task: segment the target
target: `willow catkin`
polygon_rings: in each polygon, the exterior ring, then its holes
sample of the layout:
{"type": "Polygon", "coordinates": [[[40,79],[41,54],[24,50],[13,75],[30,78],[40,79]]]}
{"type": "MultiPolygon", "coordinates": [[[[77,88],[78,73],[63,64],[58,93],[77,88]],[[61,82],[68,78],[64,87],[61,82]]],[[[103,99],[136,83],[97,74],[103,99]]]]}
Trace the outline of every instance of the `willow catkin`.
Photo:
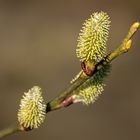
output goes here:
{"type": "MultiPolygon", "coordinates": [[[[94,70],[94,66],[101,60],[106,56],[106,43],[108,38],[110,23],[109,16],[104,12],[95,12],[97,13],[93,13],[88,20],[86,20],[79,35],[78,39],[78,43],[76,51],[77,57],[80,58],[80,61],[84,62],[85,66],[85,71],[86,69],[87,68],[91,68],[89,69],[94,70]]],[[[104,66],[99,70],[84,83],[80,86],[77,89],[74,93],[73,96],[74,102],[84,102],[82,103],[89,105],[87,104],[93,103],[102,92],[104,88],[105,84],[103,82],[104,78],[106,77],[110,70],[110,64],[106,66],[104,66]]],[[[74,80],[79,78],[75,77],[74,80]]],[[[87,73],[86,74],[88,77],[87,73]]]]}
{"type": "Polygon", "coordinates": [[[21,100],[20,104],[20,108],[18,112],[18,120],[21,126],[24,126],[22,127],[32,129],[34,128],[38,128],[43,121],[44,121],[45,117],[46,104],[45,104],[43,99],[42,94],[40,87],[36,86],[32,87],[34,88],[31,88],[28,92],[24,93],[23,98],[21,100]]]}
{"type": "Polygon", "coordinates": [[[105,56],[106,52],[106,43],[108,38],[110,23],[109,17],[106,12],[101,12],[97,13],[93,13],[88,20],[87,19],[83,25],[81,32],[79,33],[77,49],[76,50],[77,57],[81,59],[79,60],[83,61],[81,62],[91,60],[96,63],[97,62],[98,62],[105,56]]]}

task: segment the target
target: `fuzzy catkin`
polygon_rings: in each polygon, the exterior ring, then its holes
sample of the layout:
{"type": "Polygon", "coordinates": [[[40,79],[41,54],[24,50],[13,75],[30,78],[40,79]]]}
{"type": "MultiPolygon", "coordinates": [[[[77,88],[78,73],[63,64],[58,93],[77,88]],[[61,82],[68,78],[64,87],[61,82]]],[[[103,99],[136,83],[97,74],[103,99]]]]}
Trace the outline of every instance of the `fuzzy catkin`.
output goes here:
{"type": "Polygon", "coordinates": [[[79,32],[78,42],[76,52],[77,56],[82,62],[85,61],[91,60],[95,63],[99,62],[106,54],[106,43],[108,38],[110,23],[109,16],[104,12],[95,12],[97,13],[93,13],[89,19],[84,22],[82,29],[80,34],[79,32]]]}
{"type": "Polygon", "coordinates": [[[41,125],[40,124],[44,122],[45,116],[46,104],[44,102],[42,95],[41,88],[37,86],[33,86],[35,87],[31,88],[28,92],[24,93],[23,98],[21,100],[20,104],[20,108],[18,112],[18,120],[20,124],[21,125],[25,128],[34,129],[32,128],[37,128],[41,125]]]}
{"type": "Polygon", "coordinates": [[[95,102],[95,101],[102,92],[104,89],[105,84],[103,82],[104,78],[109,74],[111,69],[111,65],[109,64],[107,65],[102,68],[91,77],[82,85],[76,90],[74,95],[73,96],[74,101],[75,103],[77,102],[81,102],[87,105],[91,103],[95,102]]]}

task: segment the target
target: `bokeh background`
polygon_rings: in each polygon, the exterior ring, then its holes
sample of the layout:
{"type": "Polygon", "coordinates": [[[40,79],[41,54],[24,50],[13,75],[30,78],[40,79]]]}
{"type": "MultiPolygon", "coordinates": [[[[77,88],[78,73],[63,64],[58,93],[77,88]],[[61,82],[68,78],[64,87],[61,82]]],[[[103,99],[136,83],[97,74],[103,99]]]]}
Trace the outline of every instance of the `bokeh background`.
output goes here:
{"type": "MultiPolygon", "coordinates": [[[[39,85],[43,90],[44,98],[48,101],[56,96],[67,87],[70,81],[80,69],[80,64],[75,54],[75,50],[77,43],[78,34],[85,19],[87,19],[91,13],[98,11],[105,11],[110,15],[112,23],[111,22],[110,37],[108,43],[108,50],[109,52],[118,46],[126,34],[131,24],[136,21],[140,21],[140,1],[136,0],[62,0],[56,1],[50,0],[0,0],[0,130],[12,124],[17,121],[17,111],[19,107],[19,102],[23,92],[35,85],[39,85]]],[[[126,54],[113,61],[113,66],[112,71],[106,82],[107,85],[104,92],[100,97],[97,102],[87,107],[80,104],[73,105],[66,109],[63,109],[47,114],[46,121],[40,128],[30,132],[24,133],[18,133],[2,139],[9,140],[22,140],[26,139],[31,140],[44,140],[48,139],[53,140],[59,139],[64,140],[92,140],[136,140],[140,139],[140,78],[139,74],[140,70],[140,30],[133,39],[133,48],[126,54]]]]}

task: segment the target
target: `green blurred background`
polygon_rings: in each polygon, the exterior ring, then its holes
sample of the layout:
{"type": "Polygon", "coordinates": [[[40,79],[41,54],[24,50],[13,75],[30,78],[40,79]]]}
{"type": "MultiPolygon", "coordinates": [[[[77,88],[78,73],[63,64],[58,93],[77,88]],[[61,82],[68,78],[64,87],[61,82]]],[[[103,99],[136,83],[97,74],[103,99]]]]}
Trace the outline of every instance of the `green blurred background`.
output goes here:
{"type": "MultiPolygon", "coordinates": [[[[136,21],[140,21],[140,1],[136,0],[69,0],[58,0],[52,1],[44,0],[0,0],[0,130],[12,124],[17,121],[17,111],[19,107],[19,102],[23,94],[23,92],[35,85],[39,85],[43,90],[44,98],[48,101],[56,96],[68,86],[69,82],[80,69],[80,64],[75,54],[75,50],[77,43],[78,34],[85,19],[89,17],[91,13],[98,11],[105,11],[110,15],[112,23],[111,22],[110,37],[108,43],[108,48],[109,52],[118,46],[126,34],[131,24],[136,21]]],[[[107,85],[104,92],[100,97],[97,102],[87,107],[80,104],[73,105],[68,108],[52,112],[47,115],[45,123],[38,129],[25,133],[21,133],[12,135],[2,139],[9,140],[35,140],[39,139],[44,140],[54,140],[58,139],[65,140],[130,140],[136,140],[140,139],[140,78],[139,74],[140,70],[140,30],[133,39],[133,48],[126,54],[113,61],[113,68],[111,73],[106,82],[107,85]]]]}

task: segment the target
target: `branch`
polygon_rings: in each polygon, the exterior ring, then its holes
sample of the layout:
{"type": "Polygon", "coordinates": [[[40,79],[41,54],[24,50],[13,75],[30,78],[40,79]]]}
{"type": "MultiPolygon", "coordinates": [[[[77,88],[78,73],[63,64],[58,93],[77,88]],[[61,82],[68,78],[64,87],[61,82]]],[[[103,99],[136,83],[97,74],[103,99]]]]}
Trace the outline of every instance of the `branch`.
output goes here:
{"type": "Polygon", "coordinates": [[[96,64],[94,69],[91,75],[91,76],[84,75],[86,74],[82,71],[80,76],[75,82],[70,85],[67,89],[54,99],[51,101],[47,103],[47,107],[46,112],[47,114],[50,110],[51,111],[62,108],[62,107],[66,107],[72,104],[73,102],[72,103],[72,98],[70,98],[70,96],[75,89],[76,89],[85,82],[99,70],[105,65],[106,65],[112,62],[112,60],[113,60],[117,57],[124,53],[125,53],[131,48],[132,40],[131,40],[133,36],[140,26],[140,24],[139,22],[135,22],[130,28],[130,29],[127,35],[123,41],[120,46],[111,53],[109,54],[98,63],[96,64]]]}
{"type": "Polygon", "coordinates": [[[0,138],[7,136],[11,134],[12,134],[22,131],[22,128],[19,126],[12,126],[10,127],[0,131],[0,138]]]}
{"type": "MultiPolygon", "coordinates": [[[[83,70],[80,72],[80,76],[78,77],[76,81],[71,84],[70,85],[67,89],[54,99],[51,101],[47,103],[46,113],[47,113],[54,110],[59,109],[63,107],[66,107],[72,104],[72,99],[70,95],[81,85],[85,82],[99,70],[104,66],[112,62],[112,60],[113,60],[122,54],[127,52],[131,47],[132,41],[132,37],[138,29],[140,27],[140,23],[138,21],[131,26],[129,31],[127,35],[119,47],[105,57],[98,63],[96,64],[94,69],[90,75],[91,76],[86,75],[84,71],[83,70]]],[[[21,131],[28,131],[32,129],[26,129],[21,126],[13,126],[15,127],[10,127],[1,131],[0,132],[0,138],[1,138],[8,135],[21,131]]]]}

